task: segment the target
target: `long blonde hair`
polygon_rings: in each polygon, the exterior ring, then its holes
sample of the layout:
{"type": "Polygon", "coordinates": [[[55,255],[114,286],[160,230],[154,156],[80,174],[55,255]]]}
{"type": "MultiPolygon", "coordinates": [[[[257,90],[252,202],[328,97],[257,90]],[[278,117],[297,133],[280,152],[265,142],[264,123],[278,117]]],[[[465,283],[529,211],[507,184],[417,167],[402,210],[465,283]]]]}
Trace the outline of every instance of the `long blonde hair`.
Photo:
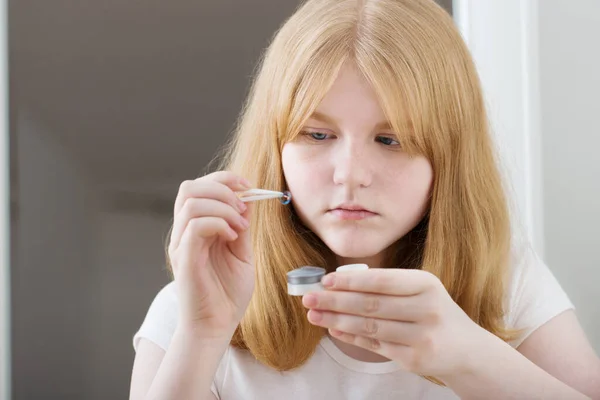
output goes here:
{"type": "MultiPolygon", "coordinates": [[[[470,55],[450,16],[432,0],[308,0],[282,25],[264,54],[232,139],[226,148],[221,168],[231,170],[245,176],[257,187],[278,190],[285,189],[281,158],[283,145],[293,139],[333,83],[340,68],[347,61],[353,62],[371,84],[405,151],[426,156],[433,166],[434,176],[430,210],[411,243],[413,257],[395,260],[398,267],[421,268],[438,276],[454,300],[477,324],[505,340],[510,340],[513,333],[503,325],[503,305],[510,240],[510,227],[506,201],[490,133],[479,80],[470,55]],[[403,260],[411,265],[398,265],[403,260]]],[[[316,236],[300,224],[291,207],[285,207],[276,202],[256,202],[252,218],[252,237],[256,270],[256,288],[248,308],[232,340],[232,345],[249,350],[258,361],[277,370],[291,370],[309,360],[325,331],[310,324],[300,298],[289,296],[286,291],[286,272],[303,265],[330,265],[332,254],[316,236]]]]}

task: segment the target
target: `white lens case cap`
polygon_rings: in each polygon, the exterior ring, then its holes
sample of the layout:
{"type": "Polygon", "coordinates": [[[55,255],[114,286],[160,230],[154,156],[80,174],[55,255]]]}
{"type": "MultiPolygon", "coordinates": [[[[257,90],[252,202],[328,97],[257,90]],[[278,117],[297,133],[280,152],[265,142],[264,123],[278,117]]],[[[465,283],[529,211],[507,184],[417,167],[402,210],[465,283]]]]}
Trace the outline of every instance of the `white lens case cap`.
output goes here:
{"type": "Polygon", "coordinates": [[[347,265],[343,265],[336,268],[336,271],[344,271],[363,270],[368,270],[369,268],[367,264],[349,264],[347,265]]]}

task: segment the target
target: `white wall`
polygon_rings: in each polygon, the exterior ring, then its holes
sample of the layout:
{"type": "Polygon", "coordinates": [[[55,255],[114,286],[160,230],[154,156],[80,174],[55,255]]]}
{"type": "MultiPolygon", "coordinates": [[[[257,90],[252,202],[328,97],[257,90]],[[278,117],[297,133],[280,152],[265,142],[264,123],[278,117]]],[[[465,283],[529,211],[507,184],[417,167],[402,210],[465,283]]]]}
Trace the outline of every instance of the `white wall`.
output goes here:
{"type": "Polygon", "coordinates": [[[537,25],[535,0],[454,0],[454,17],[471,51],[481,79],[490,120],[499,150],[502,171],[505,175],[511,202],[511,208],[514,227],[528,236],[538,253],[544,254],[541,187],[541,164],[539,158],[539,96],[537,64],[537,25]]]}
{"type": "Polygon", "coordinates": [[[491,118],[514,194],[514,220],[522,224],[537,252],[541,255],[573,301],[582,324],[596,351],[600,354],[600,291],[596,290],[600,279],[600,247],[598,229],[600,225],[600,159],[596,154],[600,146],[600,129],[596,118],[600,113],[600,76],[600,52],[597,47],[600,36],[600,2],[593,0],[566,1],[562,0],[454,0],[454,15],[473,54],[482,79],[491,118]]]}
{"type": "Polygon", "coordinates": [[[544,204],[544,232],[546,248],[546,259],[578,309],[578,315],[596,350],[600,353],[600,220],[600,109],[600,0],[544,0],[539,2],[541,115],[544,204]]]}

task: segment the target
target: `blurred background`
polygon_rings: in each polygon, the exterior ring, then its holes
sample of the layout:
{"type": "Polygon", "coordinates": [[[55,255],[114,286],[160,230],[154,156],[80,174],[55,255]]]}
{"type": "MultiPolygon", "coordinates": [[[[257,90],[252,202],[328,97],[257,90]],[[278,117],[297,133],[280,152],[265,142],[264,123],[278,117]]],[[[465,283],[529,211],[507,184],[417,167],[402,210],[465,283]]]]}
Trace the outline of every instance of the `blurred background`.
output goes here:
{"type": "MultiPolygon", "coordinates": [[[[127,399],[134,353],[131,341],[157,291],[168,282],[163,245],[172,217],[172,207],[180,181],[198,177],[233,128],[259,55],[278,27],[297,7],[298,0],[140,1],[105,0],[96,2],[59,0],[48,2],[22,0],[8,2],[10,108],[11,292],[12,399],[127,399]]],[[[600,254],[597,229],[600,224],[600,163],[596,154],[600,144],[600,132],[595,119],[600,110],[597,94],[600,90],[600,56],[595,38],[600,37],[600,2],[593,0],[564,1],[546,0],[538,3],[540,125],[543,197],[543,231],[544,257],[578,308],[579,316],[596,350],[600,352],[600,301],[595,286],[600,279],[600,254]]],[[[452,0],[439,2],[452,13],[452,0]]]]}

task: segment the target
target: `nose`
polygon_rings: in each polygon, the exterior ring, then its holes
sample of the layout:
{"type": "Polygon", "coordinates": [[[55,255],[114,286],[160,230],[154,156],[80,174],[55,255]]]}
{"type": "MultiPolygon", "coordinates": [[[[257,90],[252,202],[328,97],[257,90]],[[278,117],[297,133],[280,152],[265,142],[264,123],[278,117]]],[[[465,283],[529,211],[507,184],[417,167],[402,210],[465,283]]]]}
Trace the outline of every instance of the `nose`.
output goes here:
{"type": "Polygon", "coordinates": [[[354,143],[348,142],[337,147],[335,156],[331,157],[334,164],[334,174],[333,179],[335,184],[340,185],[345,185],[351,188],[366,187],[370,186],[372,182],[372,170],[373,160],[369,160],[368,150],[361,146],[354,143]]]}

